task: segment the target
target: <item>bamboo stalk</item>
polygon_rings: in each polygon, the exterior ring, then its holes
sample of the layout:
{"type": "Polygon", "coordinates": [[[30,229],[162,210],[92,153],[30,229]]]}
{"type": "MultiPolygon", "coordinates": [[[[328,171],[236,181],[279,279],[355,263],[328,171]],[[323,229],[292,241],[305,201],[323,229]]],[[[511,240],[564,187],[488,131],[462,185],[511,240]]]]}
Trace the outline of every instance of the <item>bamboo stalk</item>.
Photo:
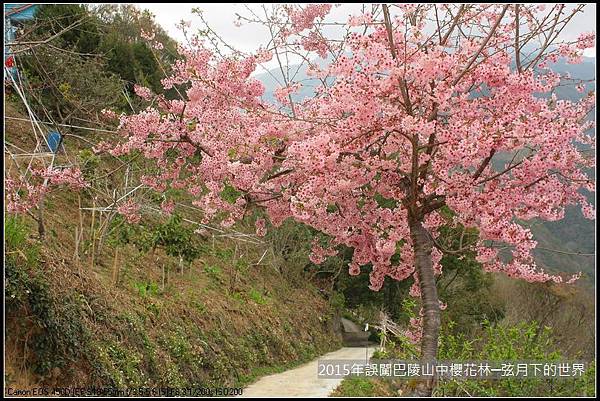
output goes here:
{"type": "Polygon", "coordinates": [[[115,248],[115,253],[113,261],[113,284],[116,285],[118,284],[119,278],[119,264],[117,263],[118,257],[118,248],[115,248]]]}
{"type": "Polygon", "coordinates": [[[79,230],[80,240],[83,240],[83,231],[84,233],[83,224],[83,217],[81,205],[81,196],[82,195],[78,194],[78,208],[79,226],[79,230]]]}
{"type": "Polygon", "coordinates": [[[92,216],[91,225],[91,240],[92,242],[91,247],[92,245],[91,254],[91,269],[95,268],[94,267],[95,257],[95,235],[94,231],[95,217],[95,199],[94,197],[93,204],[92,216]]]}
{"type": "Polygon", "coordinates": [[[78,227],[75,227],[75,246],[74,257],[77,269],[80,274],[81,274],[81,269],[79,253],[79,245],[80,237],[78,227]]]}

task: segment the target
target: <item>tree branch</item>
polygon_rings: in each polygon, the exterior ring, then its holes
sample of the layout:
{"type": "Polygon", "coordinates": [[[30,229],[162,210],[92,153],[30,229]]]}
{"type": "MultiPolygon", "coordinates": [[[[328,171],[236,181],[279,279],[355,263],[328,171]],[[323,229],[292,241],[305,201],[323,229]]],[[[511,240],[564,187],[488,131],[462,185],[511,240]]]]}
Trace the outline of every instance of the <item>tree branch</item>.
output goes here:
{"type": "Polygon", "coordinates": [[[487,36],[481,44],[478,50],[471,58],[467,65],[459,75],[455,79],[452,83],[452,87],[456,85],[468,71],[469,69],[483,50],[495,32],[506,12],[509,6],[510,5],[505,5],[497,20],[487,36]]]}

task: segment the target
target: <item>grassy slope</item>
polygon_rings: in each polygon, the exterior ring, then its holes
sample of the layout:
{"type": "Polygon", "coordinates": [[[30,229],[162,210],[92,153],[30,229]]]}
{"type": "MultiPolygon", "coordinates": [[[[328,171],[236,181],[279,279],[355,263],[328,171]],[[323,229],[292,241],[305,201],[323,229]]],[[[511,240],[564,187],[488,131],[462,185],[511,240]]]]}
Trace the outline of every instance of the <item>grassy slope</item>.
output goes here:
{"type": "MultiPolygon", "coordinates": [[[[8,284],[6,294],[6,384],[27,387],[43,384],[66,386],[78,385],[131,386],[184,386],[199,385],[232,386],[247,384],[261,375],[303,362],[340,346],[339,340],[333,333],[329,306],[314,286],[304,280],[291,280],[281,272],[286,270],[279,259],[267,256],[256,266],[266,246],[244,246],[230,239],[207,242],[202,256],[181,272],[177,271],[178,261],[160,251],[144,254],[129,245],[119,249],[114,264],[115,248],[107,243],[92,265],[90,247],[90,213],[83,213],[84,238],[79,267],[74,257],[75,229],[79,224],[78,198],[76,194],[63,189],[48,197],[46,213],[47,238],[42,245],[35,238],[36,226],[30,218],[21,219],[10,228],[12,234],[21,232],[24,237],[5,244],[10,252],[6,265],[8,284]],[[163,264],[170,272],[163,289],[163,264]],[[233,266],[238,266],[236,280],[231,279],[233,266]]],[[[7,139],[25,148],[31,137],[28,124],[7,120],[7,139]]],[[[12,107],[8,115],[20,115],[12,107]]]]}

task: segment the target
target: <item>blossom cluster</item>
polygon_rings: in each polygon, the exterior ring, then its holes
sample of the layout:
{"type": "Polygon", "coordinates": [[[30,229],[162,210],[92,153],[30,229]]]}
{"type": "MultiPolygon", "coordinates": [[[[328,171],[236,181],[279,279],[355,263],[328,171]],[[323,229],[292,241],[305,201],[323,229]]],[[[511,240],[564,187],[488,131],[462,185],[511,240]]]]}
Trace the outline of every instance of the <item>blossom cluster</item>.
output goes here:
{"type": "Polygon", "coordinates": [[[23,175],[19,175],[15,178],[9,177],[5,178],[6,208],[7,212],[21,214],[25,213],[38,206],[44,196],[52,190],[58,187],[65,186],[76,190],[84,188],[90,185],[84,179],[81,170],[75,167],[59,168],[48,167],[47,169],[40,169],[33,168],[27,176],[23,175]]]}

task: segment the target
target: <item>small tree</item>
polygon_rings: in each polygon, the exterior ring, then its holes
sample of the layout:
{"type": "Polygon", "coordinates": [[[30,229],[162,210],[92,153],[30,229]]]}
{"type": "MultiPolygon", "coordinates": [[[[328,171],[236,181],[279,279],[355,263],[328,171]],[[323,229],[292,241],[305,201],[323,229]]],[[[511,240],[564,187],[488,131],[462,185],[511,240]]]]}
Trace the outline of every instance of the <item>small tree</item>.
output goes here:
{"type": "Polygon", "coordinates": [[[66,186],[77,190],[88,186],[82,176],[81,171],[77,168],[70,168],[58,169],[51,166],[44,170],[41,168],[33,169],[27,174],[21,174],[17,177],[7,175],[4,180],[4,186],[6,193],[6,210],[8,213],[21,214],[29,214],[36,222],[38,226],[38,234],[41,241],[45,236],[45,227],[43,213],[46,195],[55,189],[66,186]]]}
{"type": "Polygon", "coordinates": [[[167,221],[161,224],[152,225],[146,228],[125,223],[125,220],[121,218],[116,219],[112,234],[112,242],[122,245],[128,243],[132,243],[140,250],[147,252],[158,248],[162,248],[168,256],[176,257],[179,260],[190,263],[201,255],[201,248],[193,229],[183,224],[181,216],[177,214],[173,214],[167,221]]]}

